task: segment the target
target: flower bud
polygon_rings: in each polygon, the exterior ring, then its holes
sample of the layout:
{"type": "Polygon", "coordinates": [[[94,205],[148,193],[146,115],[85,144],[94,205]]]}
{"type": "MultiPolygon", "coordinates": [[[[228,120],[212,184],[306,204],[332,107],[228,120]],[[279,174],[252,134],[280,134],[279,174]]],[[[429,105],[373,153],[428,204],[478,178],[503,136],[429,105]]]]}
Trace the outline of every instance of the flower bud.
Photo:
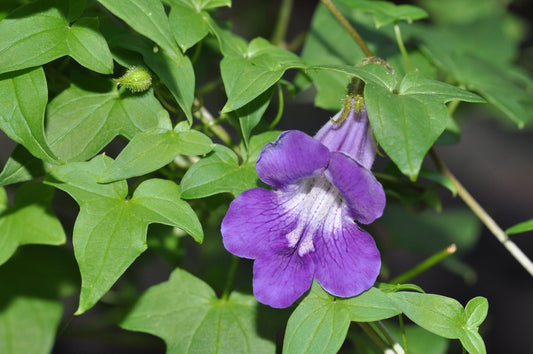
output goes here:
{"type": "Polygon", "coordinates": [[[127,88],[133,92],[141,92],[145,91],[149,89],[152,83],[152,79],[150,73],[146,68],[142,67],[131,66],[124,75],[117,79],[113,80],[119,83],[118,84],[127,88]]]}

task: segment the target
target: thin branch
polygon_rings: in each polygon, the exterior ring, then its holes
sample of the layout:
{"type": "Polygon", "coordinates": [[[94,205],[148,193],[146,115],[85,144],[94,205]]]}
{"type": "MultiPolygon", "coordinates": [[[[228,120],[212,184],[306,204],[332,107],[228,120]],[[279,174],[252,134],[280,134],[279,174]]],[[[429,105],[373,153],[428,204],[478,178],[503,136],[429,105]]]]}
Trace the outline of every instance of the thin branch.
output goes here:
{"type": "Polygon", "coordinates": [[[326,6],[339,22],[347,31],[364,53],[368,57],[374,57],[374,55],[368,47],[366,43],[355,29],[344,16],[337,7],[333,4],[331,0],[320,0],[326,6]]]}
{"type": "Polygon", "coordinates": [[[446,258],[452,254],[456,252],[456,244],[451,244],[451,245],[431,256],[417,265],[413,268],[395,278],[390,281],[391,284],[399,284],[404,283],[408,281],[418,275],[424,272],[428,269],[439,263],[446,258]]]}
{"type": "Polygon", "coordinates": [[[293,5],[293,0],[282,0],[277,23],[271,38],[271,43],[275,45],[281,46],[285,46],[285,39],[287,31],[293,5]]]}
{"type": "Polygon", "coordinates": [[[513,241],[509,239],[505,233],[490,216],[462,185],[451,172],[440,158],[434,149],[430,149],[430,155],[437,167],[443,175],[450,179],[457,189],[457,193],[485,225],[512,255],[524,268],[533,277],[533,264],[531,261],[513,241]]]}

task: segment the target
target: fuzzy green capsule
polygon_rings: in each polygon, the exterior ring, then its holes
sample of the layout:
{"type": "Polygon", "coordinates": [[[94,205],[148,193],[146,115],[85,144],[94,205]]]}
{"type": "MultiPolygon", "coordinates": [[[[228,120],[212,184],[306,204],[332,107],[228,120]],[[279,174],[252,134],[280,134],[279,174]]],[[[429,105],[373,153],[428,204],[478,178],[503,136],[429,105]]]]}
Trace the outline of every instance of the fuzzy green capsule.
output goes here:
{"type": "Polygon", "coordinates": [[[128,69],[124,75],[117,79],[113,80],[119,83],[118,84],[127,88],[133,92],[141,92],[145,91],[149,89],[152,83],[152,79],[149,71],[143,67],[139,67],[133,66],[128,69]]]}

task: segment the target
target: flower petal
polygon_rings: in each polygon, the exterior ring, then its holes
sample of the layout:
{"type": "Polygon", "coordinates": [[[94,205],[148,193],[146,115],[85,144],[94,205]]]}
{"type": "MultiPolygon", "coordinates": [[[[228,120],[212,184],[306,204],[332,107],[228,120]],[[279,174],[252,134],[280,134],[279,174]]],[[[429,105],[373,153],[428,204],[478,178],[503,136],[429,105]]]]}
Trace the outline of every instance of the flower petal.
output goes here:
{"type": "Polygon", "coordinates": [[[381,184],[379,183],[371,172],[360,164],[343,153],[335,152],[330,154],[330,160],[326,174],[333,184],[339,189],[347,203],[350,212],[350,216],[363,224],[369,224],[382,215],[386,202],[385,193],[381,184]]]}
{"type": "Polygon", "coordinates": [[[374,240],[368,233],[361,229],[346,215],[338,216],[337,220],[343,219],[341,225],[326,225],[322,231],[324,237],[315,237],[315,252],[311,254],[315,265],[315,278],[325,290],[335,296],[346,297],[356,296],[371,287],[379,274],[381,265],[380,255],[374,240]]]}
{"type": "Polygon", "coordinates": [[[283,210],[279,204],[277,195],[275,191],[258,188],[254,188],[240,194],[231,204],[221,224],[221,231],[225,248],[231,253],[240,257],[255,259],[261,255],[264,249],[271,246],[272,242],[283,242],[282,246],[288,245],[286,235],[295,228],[296,219],[283,217],[283,210]]]}
{"type": "Polygon", "coordinates": [[[259,257],[254,263],[253,287],[254,295],[259,302],[269,305],[275,308],[284,308],[289,306],[309,289],[311,285],[313,277],[314,266],[310,255],[299,256],[295,250],[290,248],[286,248],[278,251],[273,250],[269,250],[259,257]]]}
{"type": "Polygon", "coordinates": [[[280,189],[300,178],[312,176],[323,171],[328,164],[329,152],[327,148],[319,142],[301,131],[288,131],[281,134],[276,141],[265,145],[256,164],[256,168],[259,178],[264,182],[276,188],[280,189]]]}
{"type": "Polygon", "coordinates": [[[355,112],[354,109],[351,109],[346,119],[341,123],[332,123],[339,120],[342,113],[342,109],[318,131],[314,137],[327,147],[331,151],[340,151],[345,153],[357,161],[366,168],[370,169],[375,159],[376,149],[366,110],[359,112],[355,112]]]}

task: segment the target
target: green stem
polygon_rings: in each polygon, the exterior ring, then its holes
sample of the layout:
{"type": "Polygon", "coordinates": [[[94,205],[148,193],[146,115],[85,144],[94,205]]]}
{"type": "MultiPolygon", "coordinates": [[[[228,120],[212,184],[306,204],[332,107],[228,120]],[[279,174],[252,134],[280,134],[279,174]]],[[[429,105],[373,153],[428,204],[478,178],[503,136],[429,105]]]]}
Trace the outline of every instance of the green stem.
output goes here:
{"type": "Polygon", "coordinates": [[[378,347],[381,350],[385,352],[386,351],[390,349],[389,347],[383,340],[368,323],[362,322],[357,322],[357,323],[361,328],[368,336],[378,347]]]}
{"type": "MultiPolygon", "coordinates": [[[[223,127],[217,124],[214,118],[208,110],[202,105],[197,111],[193,113],[200,121],[206,125],[209,130],[210,130],[228,146],[234,146],[233,141],[230,136],[223,127]]],[[[199,106],[199,101],[195,98],[195,104],[199,106]]]]}
{"type": "Polygon", "coordinates": [[[456,244],[451,244],[451,245],[431,256],[413,268],[395,278],[390,281],[391,284],[399,284],[404,283],[424,272],[428,269],[432,267],[440,262],[452,254],[456,251],[456,244]]]}
{"type": "Polygon", "coordinates": [[[272,35],[271,39],[271,43],[279,46],[284,44],[292,9],[293,5],[293,0],[282,0],[279,12],[278,19],[277,23],[272,35]]]}
{"type": "Polygon", "coordinates": [[[462,185],[451,172],[440,158],[433,148],[430,151],[430,155],[440,172],[445,176],[452,181],[456,188],[457,193],[476,215],[511,254],[523,267],[532,277],[533,275],[533,264],[531,261],[514,242],[510,240],[506,234],[490,216],[462,185]]]}
{"type": "Polygon", "coordinates": [[[405,354],[404,350],[403,349],[399,343],[394,339],[392,335],[386,327],[381,321],[373,322],[373,324],[376,332],[379,332],[393,349],[397,354],[405,354]]]}
{"type": "Polygon", "coordinates": [[[405,354],[408,354],[408,345],[406,336],[404,323],[403,319],[403,315],[401,312],[398,317],[399,318],[399,322],[400,328],[402,335],[403,346],[405,351],[405,354]]]}
{"type": "Polygon", "coordinates": [[[227,300],[231,292],[234,278],[238,267],[239,262],[239,258],[235,256],[232,256],[232,262],[229,269],[224,291],[221,298],[224,300],[227,300]]]}
{"type": "Polygon", "coordinates": [[[329,10],[346,30],[367,57],[374,57],[374,55],[368,47],[365,42],[359,34],[355,29],[343,15],[337,7],[333,4],[331,0],[320,0],[329,10]]]}
{"type": "Polygon", "coordinates": [[[407,52],[403,41],[398,23],[394,23],[394,30],[397,43],[400,50],[405,60],[407,67],[409,71],[413,71],[414,69],[411,63],[407,52]]]}
{"type": "Polygon", "coordinates": [[[269,126],[269,130],[273,130],[279,122],[282,116],[284,109],[284,100],[282,86],[278,83],[277,87],[278,89],[278,100],[279,102],[277,115],[269,126]]]}

